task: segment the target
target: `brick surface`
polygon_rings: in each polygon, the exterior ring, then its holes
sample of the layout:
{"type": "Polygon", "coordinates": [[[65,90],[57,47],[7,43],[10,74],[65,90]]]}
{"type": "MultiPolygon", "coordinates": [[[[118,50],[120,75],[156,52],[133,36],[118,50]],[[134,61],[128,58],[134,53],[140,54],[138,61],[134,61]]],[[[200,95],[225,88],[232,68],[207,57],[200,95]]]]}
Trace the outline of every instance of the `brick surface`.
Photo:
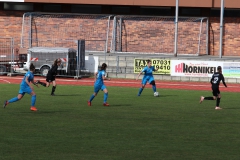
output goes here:
{"type": "MultiPolygon", "coordinates": [[[[86,44],[86,49],[90,48],[97,51],[105,49],[105,42],[100,40],[106,40],[106,33],[107,21],[99,19],[99,20],[88,18],[71,20],[70,18],[63,18],[59,17],[46,20],[40,19],[33,19],[32,36],[33,39],[32,44],[33,46],[64,47],[76,47],[76,43],[69,43],[62,40],[75,39],[87,39],[86,44]],[[63,25],[69,25],[68,31],[64,30],[63,25]],[[84,27],[84,31],[80,29],[84,27]],[[99,27],[92,27],[96,25],[99,27]]],[[[174,35],[174,24],[167,23],[160,27],[159,23],[164,23],[157,21],[125,21],[122,32],[122,40],[121,50],[126,52],[149,52],[153,53],[158,52],[173,53],[174,49],[174,43],[173,39],[174,35]]],[[[15,11],[0,11],[0,37],[10,37],[14,38],[14,48],[21,48],[22,17],[25,12],[15,11]]],[[[240,56],[240,18],[235,18],[227,17],[224,19],[223,52],[223,56],[240,56]]],[[[191,22],[179,22],[179,28],[178,51],[179,53],[190,54],[195,54],[198,52],[195,41],[197,43],[199,30],[195,30],[199,24],[191,22]],[[180,23],[186,23],[183,25],[180,23]]],[[[220,19],[212,17],[209,20],[209,55],[219,56],[220,28],[219,30],[220,19]]],[[[200,50],[200,54],[205,54],[206,45],[202,44],[200,50]]],[[[112,33],[109,33],[108,48],[109,53],[110,48],[112,33]]],[[[29,39],[24,39],[24,46],[29,47],[29,39]]],[[[112,30],[112,21],[110,24],[110,31],[112,30]]],[[[116,50],[120,50],[117,46],[116,50]]]]}

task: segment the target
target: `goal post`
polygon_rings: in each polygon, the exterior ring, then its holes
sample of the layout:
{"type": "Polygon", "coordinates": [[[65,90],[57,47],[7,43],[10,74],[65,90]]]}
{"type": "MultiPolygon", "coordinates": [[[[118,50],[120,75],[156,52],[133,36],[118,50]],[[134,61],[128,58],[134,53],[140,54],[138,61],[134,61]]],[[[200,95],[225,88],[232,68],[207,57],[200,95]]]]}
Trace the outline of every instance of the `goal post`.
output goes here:
{"type": "Polygon", "coordinates": [[[21,38],[21,48],[42,47],[58,47],[77,48],[77,40],[85,40],[85,45],[86,51],[106,52],[108,41],[109,30],[109,26],[111,19],[111,15],[80,14],[66,13],[52,13],[32,12],[28,12],[23,15],[22,29],[21,38]]]}
{"type": "MultiPolygon", "coordinates": [[[[124,52],[129,53],[142,53],[165,54],[173,54],[174,52],[175,19],[175,17],[148,16],[130,16],[122,15],[120,16],[115,16],[113,22],[112,38],[111,47],[111,52],[115,53],[119,52],[122,53],[124,52]]],[[[178,22],[178,54],[187,55],[204,55],[208,54],[208,18],[204,17],[179,17],[178,22]]]]}

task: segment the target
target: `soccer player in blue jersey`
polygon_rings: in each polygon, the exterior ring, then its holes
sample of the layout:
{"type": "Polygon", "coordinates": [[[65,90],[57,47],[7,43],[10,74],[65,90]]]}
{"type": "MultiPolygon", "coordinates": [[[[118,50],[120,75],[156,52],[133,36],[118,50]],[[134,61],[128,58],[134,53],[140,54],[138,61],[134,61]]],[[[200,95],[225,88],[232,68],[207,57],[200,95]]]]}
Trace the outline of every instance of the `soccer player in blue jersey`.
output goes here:
{"type": "Polygon", "coordinates": [[[221,80],[226,88],[228,86],[226,85],[224,77],[222,73],[222,67],[220,66],[217,67],[217,72],[216,72],[213,74],[211,79],[210,82],[212,85],[212,92],[213,96],[205,97],[201,96],[200,99],[199,103],[202,103],[204,99],[205,100],[216,100],[216,105],[215,109],[218,110],[223,109],[219,107],[221,97],[219,87],[221,80]]]}
{"type": "Polygon", "coordinates": [[[31,106],[30,110],[33,111],[37,111],[37,108],[35,106],[36,99],[36,95],[34,91],[33,86],[30,84],[32,83],[38,87],[38,85],[34,83],[34,77],[33,72],[35,71],[35,67],[31,62],[30,67],[30,71],[27,72],[22,80],[21,85],[20,83],[20,88],[18,96],[4,102],[3,108],[4,108],[10,103],[11,103],[21,100],[22,98],[25,94],[26,93],[30,94],[32,96],[31,101],[31,106]]]}
{"type": "Polygon", "coordinates": [[[107,102],[108,95],[108,91],[105,85],[104,84],[104,80],[110,80],[110,78],[108,78],[104,75],[106,75],[106,70],[107,66],[106,63],[103,63],[100,70],[99,71],[95,73],[94,91],[94,93],[93,93],[88,101],[88,106],[91,106],[91,103],[92,101],[97,95],[100,89],[101,90],[104,92],[104,97],[103,106],[109,106],[109,104],[107,102]]]}
{"type": "Polygon", "coordinates": [[[144,68],[138,75],[136,79],[137,81],[139,77],[142,73],[145,73],[142,80],[142,87],[139,89],[138,96],[140,96],[147,83],[147,82],[152,85],[152,88],[155,94],[156,90],[156,86],[154,78],[152,73],[154,72],[152,71],[156,71],[159,70],[154,68],[156,67],[152,66],[152,64],[151,60],[147,60],[147,66],[145,67],[144,68]]]}

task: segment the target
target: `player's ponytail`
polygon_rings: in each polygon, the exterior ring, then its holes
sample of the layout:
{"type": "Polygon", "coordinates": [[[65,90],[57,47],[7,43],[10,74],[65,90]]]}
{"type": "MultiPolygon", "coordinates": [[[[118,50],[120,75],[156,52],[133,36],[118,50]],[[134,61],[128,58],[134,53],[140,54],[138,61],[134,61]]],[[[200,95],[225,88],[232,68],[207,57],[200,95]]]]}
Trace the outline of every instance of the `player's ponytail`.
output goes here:
{"type": "Polygon", "coordinates": [[[61,63],[61,59],[57,59],[55,60],[53,65],[56,66],[58,64],[56,63],[61,63]]]}
{"type": "Polygon", "coordinates": [[[35,67],[33,64],[34,63],[31,63],[29,69],[30,67],[30,71],[34,71],[35,67]]]}

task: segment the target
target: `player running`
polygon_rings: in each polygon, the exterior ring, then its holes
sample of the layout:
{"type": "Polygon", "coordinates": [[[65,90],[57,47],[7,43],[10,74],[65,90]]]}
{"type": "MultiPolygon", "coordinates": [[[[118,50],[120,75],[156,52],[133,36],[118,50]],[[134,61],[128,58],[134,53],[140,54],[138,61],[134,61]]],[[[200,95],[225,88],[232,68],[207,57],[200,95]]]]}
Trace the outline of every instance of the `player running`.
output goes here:
{"type": "Polygon", "coordinates": [[[30,71],[27,72],[22,80],[21,85],[20,83],[20,88],[18,96],[13,98],[9,100],[4,102],[3,108],[4,108],[10,103],[11,103],[21,100],[22,98],[25,94],[26,93],[30,94],[32,96],[31,101],[31,105],[30,110],[33,111],[37,111],[37,108],[35,106],[36,99],[36,95],[32,86],[30,83],[31,83],[37,86],[38,88],[38,85],[34,83],[34,76],[33,74],[35,70],[35,67],[31,62],[30,67],[30,71]]]}
{"type": "Polygon", "coordinates": [[[45,87],[49,87],[50,85],[51,82],[53,84],[52,89],[51,95],[53,96],[55,95],[54,93],[56,89],[56,82],[55,78],[57,74],[58,66],[62,65],[61,64],[61,59],[57,59],[54,61],[54,65],[53,63],[52,67],[48,72],[46,80],[47,83],[42,82],[39,80],[35,82],[38,83],[45,87]]]}
{"type": "Polygon", "coordinates": [[[97,95],[100,89],[101,90],[104,92],[104,97],[103,106],[109,106],[109,104],[107,102],[108,95],[108,91],[105,85],[104,84],[104,80],[110,80],[110,78],[106,78],[105,73],[106,75],[105,71],[106,73],[107,64],[105,63],[103,63],[100,70],[99,71],[95,73],[94,91],[94,93],[93,93],[88,101],[88,106],[91,106],[91,103],[92,101],[97,95]]]}
{"type": "Polygon", "coordinates": [[[201,96],[200,98],[200,102],[198,103],[202,103],[204,99],[205,100],[216,100],[216,106],[215,108],[216,110],[223,109],[219,107],[221,97],[219,87],[220,82],[222,81],[225,87],[227,87],[227,86],[225,82],[224,77],[222,73],[222,69],[221,66],[218,66],[217,68],[218,72],[216,72],[213,74],[211,79],[210,82],[212,85],[212,91],[213,97],[205,97],[201,96]]]}
{"type": "Polygon", "coordinates": [[[155,94],[156,90],[156,86],[154,78],[152,73],[153,71],[157,71],[159,69],[155,69],[154,65],[153,67],[152,64],[151,60],[147,60],[147,66],[145,67],[144,68],[138,75],[136,79],[137,81],[139,77],[143,72],[145,73],[142,80],[142,87],[139,89],[138,96],[140,96],[143,90],[144,89],[147,82],[152,85],[152,88],[155,94]]]}

